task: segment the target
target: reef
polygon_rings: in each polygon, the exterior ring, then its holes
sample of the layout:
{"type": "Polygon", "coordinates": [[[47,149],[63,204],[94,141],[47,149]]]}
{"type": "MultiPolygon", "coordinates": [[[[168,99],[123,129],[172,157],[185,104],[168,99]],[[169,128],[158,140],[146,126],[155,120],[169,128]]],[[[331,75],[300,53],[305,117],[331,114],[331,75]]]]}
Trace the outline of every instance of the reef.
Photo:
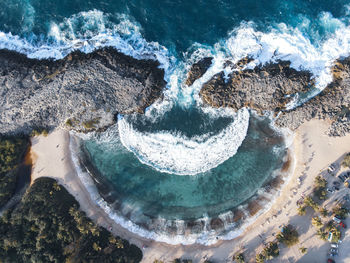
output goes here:
{"type": "Polygon", "coordinates": [[[22,54],[6,50],[0,50],[0,134],[19,133],[30,133],[33,128],[54,128],[58,126],[65,126],[70,129],[82,131],[102,130],[115,122],[117,113],[125,113],[142,112],[150,105],[162,96],[162,91],[166,84],[164,80],[164,70],[159,68],[159,63],[154,60],[138,60],[123,54],[112,48],[104,48],[88,54],[77,51],[60,60],[41,60],[31,59],[22,54]]]}

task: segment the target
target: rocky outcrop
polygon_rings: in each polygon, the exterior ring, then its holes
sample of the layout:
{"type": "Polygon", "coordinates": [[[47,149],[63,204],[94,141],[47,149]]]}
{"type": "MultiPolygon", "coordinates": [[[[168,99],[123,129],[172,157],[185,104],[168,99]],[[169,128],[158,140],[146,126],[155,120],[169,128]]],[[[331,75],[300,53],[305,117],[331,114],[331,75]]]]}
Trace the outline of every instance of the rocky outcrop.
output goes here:
{"type": "Polygon", "coordinates": [[[296,129],[301,124],[305,121],[313,118],[324,119],[330,119],[332,123],[329,130],[329,135],[336,136],[342,136],[350,132],[350,58],[337,61],[332,69],[334,81],[328,85],[321,93],[294,110],[282,113],[276,121],[276,124],[283,127],[288,127],[292,129],[296,129]]]}
{"type": "Polygon", "coordinates": [[[192,65],[187,77],[186,84],[187,86],[191,86],[195,81],[196,80],[203,76],[210,66],[211,66],[213,58],[211,57],[206,57],[195,63],[192,65]]]}
{"type": "Polygon", "coordinates": [[[0,50],[0,133],[30,132],[33,127],[55,127],[64,124],[69,127],[79,130],[95,130],[104,128],[114,123],[116,113],[124,113],[141,112],[162,95],[162,90],[165,86],[164,71],[158,67],[158,62],[151,60],[137,60],[121,53],[111,48],[106,48],[87,54],[76,51],[59,61],[30,59],[23,55],[5,50],[0,50]]]}
{"type": "Polygon", "coordinates": [[[211,80],[204,84],[200,93],[204,102],[215,107],[230,107],[237,110],[243,107],[249,107],[261,114],[267,111],[275,112],[276,117],[275,121],[276,125],[294,130],[299,127],[302,123],[313,118],[326,119],[332,119],[332,124],[328,133],[333,136],[340,136],[350,132],[350,58],[337,61],[332,69],[334,81],[319,94],[305,103],[291,110],[287,110],[286,106],[293,98],[297,94],[302,94],[308,91],[313,85],[313,81],[309,72],[305,71],[298,71],[290,68],[290,62],[281,62],[270,64],[252,69],[248,69],[235,71],[225,78],[224,73],[222,72],[214,76],[211,80]]]}
{"type": "Polygon", "coordinates": [[[262,67],[256,67],[253,69],[249,69],[234,71],[226,77],[223,71],[215,75],[211,80],[204,84],[200,92],[201,96],[205,102],[215,107],[230,107],[237,110],[243,107],[250,107],[261,113],[265,111],[279,111],[285,108],[286,104],[291,101],[293,94],[297,92],[305,92],[312,81],[310,72],[300,72],[290,68],[290,62],[280,62],[273,64],[269,64],[262,67]]]}

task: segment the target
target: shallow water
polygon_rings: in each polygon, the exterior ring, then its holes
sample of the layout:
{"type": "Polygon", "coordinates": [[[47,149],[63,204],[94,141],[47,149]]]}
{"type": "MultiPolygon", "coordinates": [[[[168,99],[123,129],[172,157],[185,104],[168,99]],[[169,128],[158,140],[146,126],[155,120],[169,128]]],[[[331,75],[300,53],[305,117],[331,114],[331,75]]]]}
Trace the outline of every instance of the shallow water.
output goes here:
{"type": "MultiPolygon", "coordinates": [[[[272,128],[268,118],[262,118],[252,117],[250,120],[248,133],[236,154],[229,158],[217,167],[205,172],[194,175],[181,175],[159,171],[139,161],[132,152],[125,149],[116,135],[111,136],[109,140],[105,138],[95,138],[84,141],[84,148],[88,151],[90,158],[95,167],[113,186],[110,192],[113,196],[112,200],[118,200],[118,209],[123,215],[133,219],[135,223],[144,224],[150,218],[163,218],[167,220],[193,220],[207,216],[211,218],[232,210],[254,195],[260,187],[270,179],[274,171],[281,168],[285,154],[285,147],[283,135],[272,128]]],[[[147,130],[158,131],[159,125],[145,125],[147,130]]],[[[166,128],[177,127],[176,117],[166,128]]],[[[198,111],[189,117],[197,117],[198,111]]],[[[201,116],[204,121],[206,116],[201,116]]],[[[202,118],[196,118],[197,122],[202,118]]],[[[227,122],[229,118],[224,118],[227,122]]],[[[220,126],[224,126],[223,121],[220,126]]],[[[207,162],[204,158],[203,163],[207,162]]]]}

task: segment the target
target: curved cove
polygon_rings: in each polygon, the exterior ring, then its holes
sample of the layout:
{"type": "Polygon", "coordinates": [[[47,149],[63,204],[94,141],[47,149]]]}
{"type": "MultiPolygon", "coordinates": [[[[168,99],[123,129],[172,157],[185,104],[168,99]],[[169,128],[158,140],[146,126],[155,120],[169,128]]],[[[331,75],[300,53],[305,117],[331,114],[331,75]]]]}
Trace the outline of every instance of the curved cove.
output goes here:
{"type": "MultiPolygon", "coordinates": [[[[160,172],[153,168],[140,162],[136,156],[122,145],[115,126],[113,132],[108,132],[108,139],[95,137],[81,142],[81,155],[91,169],[101,195],[117,213],[137,224],[152,231],[164,231],[164,225],[169,225],[169,222],[191,221],[203,218],[218,218],[222,214],[232,211],[246,202],[256,194],[259,189],[271,179],[274,172],[282,167],[286,151],[283,135],[272,127],[269,118],[263,118],[252,115],[249,120],[249,128],[243,142],[236,153],[221,164],[206,172],[195,175],[179,175],[160,172]],[[158,223],[154,223],[155,219],[158,223]]],[[[162,126],[154,125],[155,130],[162,126]]]]}

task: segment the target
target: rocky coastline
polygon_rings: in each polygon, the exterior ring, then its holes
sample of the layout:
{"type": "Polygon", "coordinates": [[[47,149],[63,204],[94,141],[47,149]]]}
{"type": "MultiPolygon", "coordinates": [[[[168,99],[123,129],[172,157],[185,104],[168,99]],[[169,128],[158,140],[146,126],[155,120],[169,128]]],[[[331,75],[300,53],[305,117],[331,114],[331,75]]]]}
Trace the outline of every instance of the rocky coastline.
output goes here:
{"type": "Polygon", "coordinates": [[[159,62],[152,60],[138,60],[123,54],[112,48],[104,48],[88,54],[77,51],[60,60],[43,60],[29,59],[25,55],[6,50],[0,50],[0,134],[19,133],[30,133],[33,128],[53,128],[60,126],[80,131],[88,131],[104,129],[114,123],[117,113],[124,113],[143,112],[145,108],[153,103],[162,96],[162,91],[166,84],[164,80],[164,70],[159,68],[159,62]]]}
{"type": "MultiPolygon", "coordinates": [[[[237,110],[243,107],[247,107],[254,110],[260,114],[272,111],[275,115],[275,124],[280,127],[284,127],[293,130],[297,129],[304,122],[314,118],[323,119],[330,119],[332,122],[328,132],[330,136],[343,136],[350,131],[350,112],[349,108],[350,102],[350,58],[339,60],[335,62],[332,68],[333,80],[325,89],[316,96],[299,106],[292,109],[287,108],[288,103],[292,102],[294,97],[298,94],[304,94],[314,87],[314,81],[310,72],[304,71],[298,71],[290,67],[290,62],[286,61],[281,61],[261,66],[257,66],[253,69],[242,69],[251,60],[247,58],[240,61],[235,65],[229,65],[235,70],[227,76],[222,72],[215,75],[207,82],[203,86],[200,92],[200,95],[204,103],[214,107],[230,107],[237,110]]],[[[193,75],[190,70],[189,77],[193,75]]]]}

